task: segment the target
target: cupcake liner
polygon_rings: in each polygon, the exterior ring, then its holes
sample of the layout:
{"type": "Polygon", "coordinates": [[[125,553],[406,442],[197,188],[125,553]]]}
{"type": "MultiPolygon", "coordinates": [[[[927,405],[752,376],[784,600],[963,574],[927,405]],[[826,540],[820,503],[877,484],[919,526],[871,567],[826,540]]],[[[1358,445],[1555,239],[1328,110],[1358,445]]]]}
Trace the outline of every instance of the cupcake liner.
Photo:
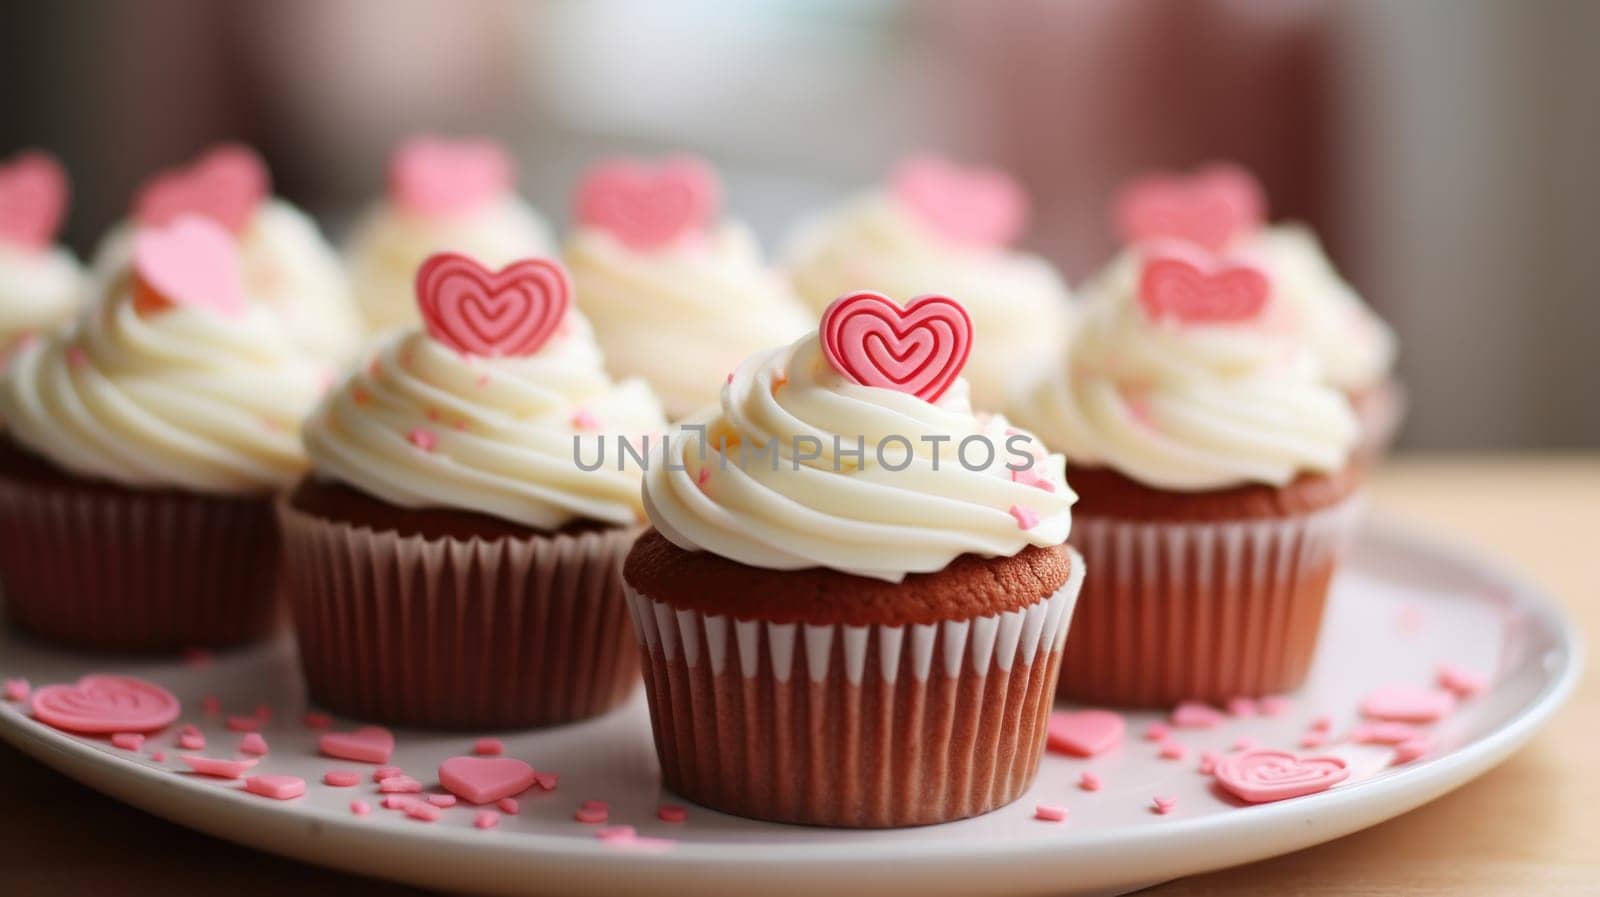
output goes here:
{"type": "Polygon", "coordinates": [[[1084,555],[1090,570],[1072,634],[1065,647],[1059,694],[1081,702],[1127,706],[1167,706],[1190,699],[1220,702],[1235,696],[1254,697],[1291,690],[1303,683],[1317,644],[1327,592],[1339,559],[1360,517],[1361,500],[1357,498],[1300,517],[1242,521],[1159,523],[1076,516],[1070,540],[1084,555]]]}
{"type": "Polygon", "coordinates": [[[631,641],[619,567],[639,529],[611,529],[490,541],[401,535],[324,519],[297,510],[285,499],[277,504],[285,549],[285,584],[298,635],[301,664],[312,700],[339,713],[388,724],[447,729],[504,729],[551,725],[594,716],[616,707],[628,697],[638,679],[638,655],[631,641]]]}
{"type": "Polygon", "coordinates": [[[173,491],[144,491],[96,483],[38,482],[5,476],[0,477],[0,573],[8,618],[21,629],[67,646],[110,651],[152,652],[228,647],[263,638],[278,619],[275,586],[278,546],[269,497],[214,496],[173,491]]]}
{"type": "Polygon", "coordinates": [[[1038,769],[1063,644],[1083,577],[1083,561],[1074,553],[1071,578],[1059,591],[1022,609],[995,616],[924,625],[890,626],[778,624],[678,609],[626,587],[640,644],[655,740],[666,786],[689,800],[725,812],[773,821],[848,827],[890,827],[935,823],[981,814],[1015,800],[1031,783],[1038,769]]]}

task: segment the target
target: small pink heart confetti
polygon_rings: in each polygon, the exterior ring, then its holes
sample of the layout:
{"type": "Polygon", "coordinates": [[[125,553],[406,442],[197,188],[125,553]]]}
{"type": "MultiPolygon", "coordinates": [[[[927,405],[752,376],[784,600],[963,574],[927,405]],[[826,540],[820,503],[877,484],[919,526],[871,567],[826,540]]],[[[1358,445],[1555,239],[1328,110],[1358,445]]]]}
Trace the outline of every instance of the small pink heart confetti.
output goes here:
{"type": "Polygon", "coordinates": [[[1139,281],[1139,302],[1152,321],[1170,320],[1187,325],[1209,325],[1232,324],[1255,319],[1266,308],[1271,295],[1271,283],[1266,273],[1253,265],[1210,257],[1186,247],[1170,244],[1152,248],[1144,260],[1139,281]]]}
{"type": "Polygon", "coordinates": [[[420,135],[406,140],[396,148],[389,161],[388,186],[390,198],[408,212],[427,217],[444,217],[470,212],[512,191],[515,182],[513,161],[503,146],[492,140],[480,138],[452,139],[431,135],[420,135]]]}
{"type": "Polygon", "coordinates": [[[536,771],[524,761],[506,757],[457,756],[445,760],[438,769],[439,782],[447,790],[470,803],[482,805],[493,803],[502,798],[516,796],[536,783],[536,771]]]}
{"type": "Polygon", "coordinates": [[[900,204],[941,237],[953,244],[983,248],[1001,247],[1015,242],[1022,234],[1028,214],[1027,196],[1011,176],[997,169],[961,167],[937,156],[921,155],[902,160],[891,176],[891,191],[900,204]]]}
{"type": "Polygon", "coordinates": [[[66,210],[69,188],[65,170],[54,156],[41,151],[27,151],[19,154],[0,164],[0,242],[28,250],[40,250],[49,246],[57,232],[66,210]]]}
{"type": "Polygon", "coordinates": [[[1105,710],[1092,709],[1073,712],[1054,711],[1049,718],[1047,748],[1052,751],[1083,757],[1093,756],[1106,752],[1121,743],[1125,730],[1125,722],[1121,715],[1105,710]]]}
{"type": "Polygon", "coordinates": [[[1115,219],[1120,236],[1129,243],[1165,238],[1182,239],[1213,251],[1221,250],[1240,237],[1260,229],[1265,217],[1266,201],[1261,187],[1251,174],[1238,166],[1226,164],[1212,164],[1188,176],[1157,172],[1137,178],[1122,189],[1115,203],[1115,219]]]}
{"type": "Polygon", "coordinates": [[[1286,799],[1323,791],[1348,778],[1349,771],[1344,760],[1336,757],[1301,757],[1282,751],[1259,749],[1227,756],[1218,760],[1214,771],[1217,783],[1231,794],[1249,803],[1260,803],[1286,799]]]}
{"type": "Polygon", "coordinates": [[[643,251],[655,250],[707,232],[720,213],[721,188],[715,172],[703,162],[691,157],[677,157],[654,164],[624,159],[607,160],[593,167],[579,184],[574,201],[574,216],[580,226],[606,231],[632,250],[643,251]]]}
{"type": "Polygon", "coordinates": [[[226,317],[238,317],[246,311],[248,303],[237,245],[228,233],[209,219],[191,215],[182,217],[164,227],[138,230],[134,237],[135,306],[142,314],[152,314],[173,306],[193,308],[226,317]]]}
{"type": "Polygon", "coordinates": [[[325,755],[336,758],[378,764],[386,763],[393,752],[395,740],[392,733],[382,727],[368,726],[349,733],[326,733],[319,737],[319,749],[325,755]]]}

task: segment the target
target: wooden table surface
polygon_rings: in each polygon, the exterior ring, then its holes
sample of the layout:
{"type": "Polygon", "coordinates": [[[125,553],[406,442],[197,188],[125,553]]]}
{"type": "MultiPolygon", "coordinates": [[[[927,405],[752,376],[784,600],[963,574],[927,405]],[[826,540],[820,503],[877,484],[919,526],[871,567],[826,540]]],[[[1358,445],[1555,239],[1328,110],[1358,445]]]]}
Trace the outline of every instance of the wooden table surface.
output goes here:
{"type": "MultiPolygon", "coordinates": [[[[1477,781],[1398,819],[1327,844],[1259,863],[1166,884],[1145,892],[1162,897],[1185,895],[1473,895],[1557,897],[1600,894],[1600,773],[1588,766],[1600,734],[1600,666],[1593,662],[1568,706],[1522,751],[1477,781]]],[[[234,897],[286,894],[361,897],[421,892],[330,872],[255,852],[188,831],[105,798],[0,745],[0,892],[12,897],[88,893],[176,897],[225,891],[234,897]]],[[[1586,635],[1600,631],[1600,457],[1463,457],[1403,458],[1377,475],[1372,489],[1379,509],[1481,548],[1516,566],[1567,604],[1586,635]]]]}

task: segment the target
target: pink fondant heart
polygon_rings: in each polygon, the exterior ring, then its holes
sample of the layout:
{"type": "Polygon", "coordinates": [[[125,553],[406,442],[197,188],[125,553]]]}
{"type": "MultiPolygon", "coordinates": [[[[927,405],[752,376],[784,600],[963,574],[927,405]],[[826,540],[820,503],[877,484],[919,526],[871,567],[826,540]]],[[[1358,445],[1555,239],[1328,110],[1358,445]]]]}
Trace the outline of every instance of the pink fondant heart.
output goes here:
{"type": "Polygon", "coordinates": [[[391,199],[409,212],[428,217],[441,217],[469,212],[487,202],[511,192],[515,181],[513,162],[503,146],[492,140],[480,138],[453,140],[428,134],[407,139],[392,154],[388,171],[388,188],[391,199]]]}
{"type": "Polygon", "coordinates": [[[416,291],[423,321],[430,337],[464,354],[489,357],[530,355],[538,351],[556,330],[568,312],[572,289],[570,275],[559,262],[548,259],[525,259],[492,273],[467,257],[451,253],[440,253],[429,258],[417,272],[416,291]]]}
{"type": "Polygon", "coordinates": [[[212,148],[190,166],[160,173],[147,182],[136,195],[133,216],[141,226],[165,226],[184,214],[196,214],[212,219],[237,236],[246,230],[256,210],[270,193],[270,179],[265,164],[252,149],[238,144],[224,144],[212,148]]]}
{"type": "Polygon", "coordinates": [[[1092,709],[1073,712],[1059,711],[1052,713],[1049,719],[1047,747],[1051,750],[1083,757],[1093,756],[1111,749],[1121,743],[1125,730],[1125,722],[1119,714],[1103,710],[1092,709]]]}
{"type": "Polygon", "coordinates": [[[820,338],[827,358],[837,371],[859,385],[897,390],[935,403],[958,377],[971,351],[972,323],[964,307],[951,298],[931,294],[915,298],[903,309],[880,293],[862,292],[837,298],[821,315],[820,338]]]}
{"type": "Polygon", "coordinates": [[[1271,283],[1263,271],[1250,265],[1216,259],[1182,246],[1168,244],[1154,248],[1144,260],[1139,283],[1139,298],[1141,305],[1152,320],[1174,320],[1183,324],[1207,325],[1236,323],[1253,319],[1265,309],[1271,295],[1271,283]]]}
{"type": "Polygon", "coordinates": [[[381,727],[367,726],[353,732],[341,733],[326,733],[319,737],[319,750],[325,755],[336,758],[378,764],[386,763],[392,754],[395,742],[394,736],[390,731],[381,727]]]}
{"type": "Polygon", "coordinates": [[[1170,718],[1171,725],[1181,728],[1212,728],[1224,722],[1226,718],[1222,712],[1211,706],[1197,701],[1181,702],[1173,711],[1170,718]]]}
{"type": "Polygon", "coordinates": [[[694,157],[676,157],[653,164],[621,158],[600,163],[588,172],[576,190],[574,214],[579,224],[608,232],[631,249],[646,251],[669,245],[685,237],[703,234],[712,226],[720,212],[721,191],[718,178],[709,165],[694,157]]]}
{"type": "Polygon", "coordinates": [[[245,772],[260,764],[260,758],[227,759],[211,758],[195,755],[180,755],[179,759],[187,765],[197,774],[216,778],[233,779],[242,778],[245,772]]]}
{"type": "Polygon", "coordinates": [[[455,756],[445,760],[438,769],[438,781],[447,791],[472,804],[487,804],[519,794],[535,784],[537,773],[528,763],[512,758],[498,757],[455,756]]]}
{"type": "Polygon", "coordinates": [[[1222,250],[1236,239],[1261,228],[1266,205],[1262,188],[1250,173],[1235,165],[1213,164],[1187,176],[1169,173],[1154,173],[1137,178],[1122,189],[1115,203],[1116,222],[1120,235],[1129,243],[1161,238],[1179,238],[1214,251],[1222,250]]]}
{"type": "Polygon", "coordinates": [[[1345,761],[1336,757],[1300,757],[1285,751],[1258,749],[1222,757],[1216,763],[1213,771],[1218,784],[1238,798],[1250,803],[1277,801],[1323,791],[1346,779],[1350,774],[1345,761]]]}
{"type": "Polygon", "coordinates": [[[960,167],[942,158],[924,155],[902,160],[891,177],[891,190],[898,201],[943,238],[955,244],[979,247],[996,247],[1010,244],[1020,237],[1027,220],[1027,196],[1013,178],[998,169],[960,167]]]}
{"type": "Polygon", "coordinates": [[[1367,694],[1362,701],[1361,708],[1363,715],[1375,719],[1403,722],[1431,722],[1449,714],[1454,709],[1456,701],[1455,695],[1449,691],[1402,684],[1394,684],[1380,687],[1367,694]]]}
{"type": "Polygon", "coordinates": [[[17,155],[0,166],[0,242],[34,250],[46,247],[51,243],[63,218],[67,203],[69,188],[65,171],[53,156],[39,151],[29,151],[17,155]]]}
{"type": "Polygon", "coordinates": [[[55,728],[83,734],[146,733],[160,729],[172,723],[180,713],[181,706],[177,698],[161,686],[133,677],[113,675],[92,675],[81,678],[75,685],[56,684],[40,688],[32,694],[32,708],[35,718],[55,728]]]}
{"type": "MultiPolygon", "coordinates": [[[[185,215],[165,227],[140,229],[134,236],[133,268],[138,283],[156,298],[154,306],[159,307],[161,301],[174,305],[199,309],[227,317],[235,317],[244,313],[248,304],[237,245],[233,237],[210,219],[194,215],[185,215]]],[[[142,295],[141,310],[151,310],[152,300],[142,295]]]]}

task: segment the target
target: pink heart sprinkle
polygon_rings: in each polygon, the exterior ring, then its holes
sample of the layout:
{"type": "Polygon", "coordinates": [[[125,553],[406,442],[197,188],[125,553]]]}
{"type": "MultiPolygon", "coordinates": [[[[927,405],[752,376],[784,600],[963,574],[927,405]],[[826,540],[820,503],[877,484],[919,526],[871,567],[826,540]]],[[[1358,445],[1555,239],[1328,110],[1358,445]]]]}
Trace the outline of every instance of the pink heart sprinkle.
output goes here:
{"type": "Polygon", "coordinates": [[[82,734],[113,734],[119,732],[150,732],[166,727],[178,717],[181,707],[177,699],[165,689],[155,684],[132,677],[96,674],[83,677],[74,685],[47,685],[33,693],[31,707],[35,718],[57,729],[82,734]]]}
{"type": "Polygon", "coordinates": [[[190,166],[159,173],[140,188],[134,202],[134,217],[141,227],[165,227],[185,216],[202,216],[237,236],[246,231],[257,209],[270,193],[270,179],[265,164],[253,150],[238,144],[224,144],[211,149],[190,166]]]}
{"type": "Polygon", "coordinates": [[[66,211],[69,189],[66,172],[56,157],[41,151],[26,151],[0,164],[0,242],[28,250],[39,250],[48,246],[54,238],[66,211]]]}
{"type": "Polygon", "coordinates": [[[596,838],[603,841],[612,842],[630,842],[636,838],[637,833],[634,827],[625,825],[598,828],[595,832],[596,838]]]}
{"type": "Polygon", "coordinates": [[[6,700],[18,703],[26,702],[31,694],[31,686],[28,680],[24,678],[11,678],[4,681],[4,695],[6,700]]]}
{"type": "Polygon", "coordinates": [[[406,816],[414,820],[431,823],[441,818],[442,812],[439,808],[427,803],[419,801],[415,801],[408,804],[404,809],[406,816]]]}
{"type": "Polygon", "coordinates": [[[1382,744],[1395,745],[1416,738],[1426,736],[1424,731],[1409,723],[1389,721],[1365,724],[1355,727],[1349,735],[1350,740],[1364,744],[1382,744]]]}
{"type": "Polygon", "coordinates": [[[1091,709],[1073,712],[1057,711],[1052,713],[1048,722],[1047,748],[1052,751],[1085,757],[1101,754],[1119,745],[1125,734],[1125,722],[1121,715],[1105,710],[1091,709]]]}
{"type": "Polygon", "coordinates": [[[248,305],[238,248],[233,238],[214,221],[188,214],[163,227],[141,229],[135,233],[133,266],[139,285],[157,298],[156,306],[163,303],[200,310],[235,319],[244,314],[248,305]]]}
{"type": "Polygon", "coordinates": [[[316,712],[307,712],[302,719],[304,725],[308,728],[315,730],[325,730],[331,727],[332,721],[330,716],[324,713],[316,712]]]}
{"type": "Polygon", "coordinates": [[[519,802],[514,798],[506,797],[496,802],[496,806],[504,813],[508,815],[517,815],[520,808],[519,802]]]}
{"type": "Polygon", "coordinates": [[[426,797],[427,801],[434,806],[441,808],[448,808],[454,806],[457,802],[457,797],[449,794],[431,794],[426,797]]]}
{"type": "Polygon", "coordinates": [[[1203,774],[1209,775],[1213,773],[1217,762],[1219,758],[1219,754],[1214,751],[1207,750],[1201,752],[1198,768],[1198,771],[1203,774]]]}
{"type": "Polygon", "coordinates": [[[257,732],[250,732],[241,739],[238,750],[243,753],[261,756],[270,752],[266,740],[257,732]]]}
{"type": "Polygon", "coordinates": [[[372,775],[373,781],[380,782],[387,778],[402,775],[404,771],[400,766],[383,765],[377,768],[372,775]]]}
{"type": "Polygon", "coordinates": [[[116,733],[111,736],[111,743],[118,748],[129,751],[138,751],[142,746],[145,740],[145,735],[138,733],[116,733]]]}
{"type": "Polygon", "coordinates": [[[521,357],[535,354],[552,336],[569,311],[573,283],[567,269],[555,259],[527,258],[492,272],[468,257],[454,253],[438,253],[428,258],[417,271],[415,282],[416,299],[429,337],[469,357],[521,357]]]}
{"type": "Polygon", "coordinates": [[[1161,741],[1166,739],[1170,732],[1168,726],[1159,722],[1155,722],[1148,725],[1144,731],[1143,738],[1148,741],[1161,741]]]}
{"type": "Polygon", "coordinates": [[[257,732],[263,723],[259,718],[252,716],[230,716],[225,723],[229,731],[240,732],[257,732]]]}
{"type": "Polygon", "coordinates": [[[288,800],[302,796],[306,790],[306,782],[302,778],[286,775],[264,775],[247,778],[244,785],[244,791],[278,800],[288,800]]]}
{"type": "Polygon", "coordinates": [[[432,453],[437,445],[437,436],[433,431],[419,427],[411,430],[407,436],[408,441],[422,451],[432,453]]]}
{"type": "Polygon", "coordinates": [[[1041,821],[1058,822],[1063,821],[1068,814],[1067,808],[1055,805],[1041,803],[1036,805],[1034,818],[1041,821]]]}
{"type": "Polygon", "coordinates": [[[388,170],[388,189],[390,198],[403,209],[417,215],[437,218],[468,213],[512,191],[515,183],[514,165],[510,156],[498,142],[482,138],[450,139],[432,135],[420,135],[406,140],[398,146],[390,158],[388,170]]]}
{"type": "Polygon", "coordinates": [[[1486,677],[1449,662],[1445,662],[1438,665],[1436,673],[1438,685],[1463,699],[1474,697],[1485,690],[1488,684],[1486,677]]]}
{"type": "Polygon", "coordinates": [[[181,733],[178,737],[178,746],[183,749],[192,751],[205,750],[207,741],[204,735],[196,731],[181,733]]]}
{"type": "Polygon", "coordinates": [[[1019,505],[1012,505],[1009,510],[1010,515],[1014,518],[1019,529],[1026,531],[1031,529],[1038,525],[1040,519],[1037,513],[1019,505]]]}
{"type": "Polygon", "coordinates": [[[1394,684],[1383,686],[1368,693],[1362,701],[1361,708],[1363,715],[1375,719],[1406,722],[1432,722],[1449,714],[1455,708],[1456,698],[1450,691],[1432,689],[1404,684],[1394,684]]]}
{"type": "Polygon", "coordinates": [[[371,814],[371,806],[367,802],[360,800],[356,800],[351,802],[349,806],[350,812],[354,815],[363,817],[371,814]]]}
{"type": "Polygon", "coordinates": [[[1160,815],[1165,815],[1170,814],[1175,807],[1177,802],[1175,798],[1161,796],[1157,796],[1152,799],[1153,810],[1160,815]]]}
{"type": "Polygon", "coordinates": [[[497,756],[503,753],[504,749],[504,744],[500,739],[494,738],[480,738],[474,744],[473,749],[473,753],[480,756],[497,756]]]}
{"type": "Polygon", "coordinates": [[[323,775],[323,784],[333,787],[353,787],[359,784],[361,780],[359,773],[347,771],[329,771],[323,775]]]}
{"type": "Polygon", "coordinates": [[[578,185],[574,201],[574,217],[580,226],[603,230],[634,251],[650,251],[705,234],[720,215],[721,187],[715,172],[706,163],[691,157],[677,157],[654,164],[624,159],[607,160],[593,167],[578,185]]]}
{"type": "Polygon", "coordinates": [[[544,791],[552,791],[556,789],[558,782],[558,775],[555,773],[543,772],[538,772],[535,777],[536,784],[544,791]]]}
{"type": "Polygon", "coordinates": [[[1271,296],[1271,282],[1264,271],[1251,265],[1207,256],[1189,247],[1167,244],[1152,248],[1143,261],[1139,284],[1139,302],[1152,321],[1172,320],[1185,325],[1233,324],[1251,320],[1263,313],[1271,296]]]}
{"type": "Polygon", "coordinates": [[[661,821],[671,823],[683,823],[687,818],[687,812],[686,808],[680,805],[662,805],[658,807],[657,816],[661,821]]]}
{"type": "Polygon", "coordinates": [[[404,810],[414,802],[414,799],[404,794],[388,794],[381,803],[381,806],[386,809],[393,810],[404,810]]]}
{"type": "Polygon", "coordinates": [[[1266,201],[1260,185],[1249,172],[1237,166],[1225,164],[1213,164],[1187,176],[1156,172],[1136,179],[1121,190],[1115,203],[1115,219],[1120,236],[1129,243],[1165,238],[1182,239],[1214,251],[1223,249],[1233,241],[1260,228],[1265,217],[1266,201]]]}
{"type": "Polygon", "coordinates": [[[474,827],[480,829],[490,829],[498,826],[501,817],[493,811],[484,810],[477,813],[474,819],[474,827]]]}
{"type": "Polygon", "coordinates": [[[192,755],[180,755],[179,759],[187,765],[196,773],[204,776],[227,779],[238,779],[243,777],[245,772],[253,768],[261,761],[257,758],[230,760],[192,755]]]}
{"type": "Polygon", "coordinates": [[[1283,696],[1274,695],[1261,698],[1257,703],[1258,709],[1262,715],[1272,717],[1280,716],[1288,712],[1292,706],[1291,702],[1283,696]]]}
{"type": "Polygon", "coordinates": [[[931,403],[936,402],[957,379],[971,352],[972,322],[964,307],[949,297],[931,294],[912,299],[904,309],[880,293],[862,292],[842,296],[829,305],[821,317],[820,336],[826,357],[837,373],[862,386],[890,389],[913,395],[931,403]]]}
{"type": "Polygon", "coordinates": [[[1223,788],[1240,799],[1250,803],[1277,801],[1323,791],[1348,778],[1349,771],[1344,760],[1336,757],[1301,757],[1282,751],[1259,749],[1228,756],[1218,760],[1215,771],[1216,781],[1223,788]]]}
{"type": "Polygon", "coordinates": [[[1085,771],[1080,775],[1079,784],[1080,789],[1091,792],[1100,790],[1103,785],[1102,779],[1096,773],[1085,771]]]}
{"type": "Polygon", "coordinates": [[[1226,705],[1227,712],[1234,717],[1246,718],[1256,716],[1258,712],[1258,704],[1253,700],[1246,697],[1235,697],[1227,700],[1226,705]]]}
{"type": "Polygon", "coordinates": [[[1394,753],[1391,761],[1391,765],[1399,765],[1413,761],[1429,753],[1433,748],[1433,741],[1429,736],[1423,734],[1399,743],[1394,746],[1394,753]]]}
{"type": "Polygon", "coordinates": [[[470,803],[481,805],[493,803],[502,798],[519,794],[535,784],[537,776],[535,770],[525,762],[514,758],[459,756],[446,759],[438,769],[439,782],[447,790],[470,803]]]}
{"type": "Polygon", "coordinates": [[[575,821],[586,824],[604,824],[608,819],[608,809],[604,807],[597,807],[585,805],[579,807],[575,813],[575,821]]]}
{"type": "Polygon", "coordinates": [[[394,750],[394,735],[383,727],[367,726],[350,733],[327,733],[319,737],[319,749],[325,755],[336,758],[378,764],[386,763],[394,750]]]}
{"type": "Polygon", "coordinates": [[[1158,754],[1162,759],[1173,760],[1181,760],[1187,757],[1190,750],[1187,745],[1176,741],[1168,740],[1161,744],[1158,754]]]}
{"type": "Polygon", "coordinates": [[[1028,212],[1027,196],[1011,176],[997,169],[960,167],[944,159],[929,155],[907,158],[897,166],[890,179],[892,192],[899,203],[941,237],[954,244],[980,248],[1002,247],[1015,242],[1025,228],[1028,212]]]}
{"type": "Polygon", "coordinates": [[[156,750],[149,753],[149,758],[154,762],[158,763],[165,762],[166,758],[165,752],[160,750],[156,750]]]}
{"type": "Polygon", "coordinates": [[[1031,468],[1012,471],[1012,480],[1021,484],[1038,488],[1044,491],[1054,493],[1056,488],[1051,481],[1041,476],[1031,468]]]}
{"type": "Polygon", "coordinates": [[[1170,719],[1172,725],[1179,728],[1198,729],[1213,728],[1226,721],[1225,715],[1211,706],[1198,702],[1189,701],[1181,703],[1172,712],[1170,719]]]}
{"type": "Polygon", "coordinates": [[[592,413],[586,409],[581,409],[572,416],[572,425],[575,429],[584,430],[591,430],[599,427],[599,421],[592,413]]]}
{"type": "Polygon", "coordinates": [[[379,782],[378,792],[388,794],[409,794],[420,793],[423,787],[420,781],[405,775],[397,775],[388,777],[379,782]]]}

